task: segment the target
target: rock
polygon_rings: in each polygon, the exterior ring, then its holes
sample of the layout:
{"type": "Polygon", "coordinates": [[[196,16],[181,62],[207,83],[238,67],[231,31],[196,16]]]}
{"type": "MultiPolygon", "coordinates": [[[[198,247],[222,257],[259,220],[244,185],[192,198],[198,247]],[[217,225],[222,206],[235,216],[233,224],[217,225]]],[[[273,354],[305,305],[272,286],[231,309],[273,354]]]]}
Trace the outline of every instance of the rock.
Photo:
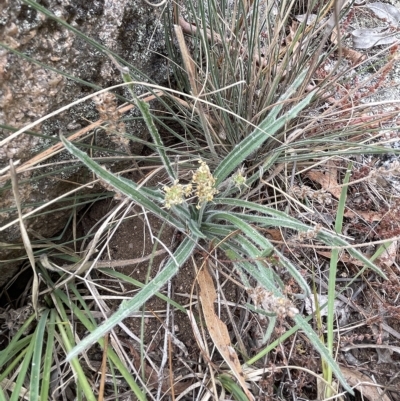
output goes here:
{"type": "MultiPolygon", "coordinates": [[[[0,150],[0,258],[0,287],[13,275],[18,264],[15,259],[24,255],[24,249],[8,249],[7,244],[21,244],[20,230],[17,222],[8,227],[17,217],[8,168],[10,158],[21,165],[58,142],[59,132],[68,135],[99,119],[99,104],[90,101],[77,105],[29,130],[37,135],[23,133],[10,141],[6,140],[14,131],[66,105],[95,91],[94,86],[105,88],[122,82],[119,72],[107,55],[59,23],[19,0],[3,0],[0,5],[0,37],[5,47],[0,47],[0,123],[11,129],[0,129],[0,141],[5,141],[0,150]],[[81,81],[66,78],[57,71],[73,76],[81,81]],[[29,57],[25,59],[12,51],[20,52],[29,57]],[[92,88],[83,82],[91,83],[92,88]],[[36,60],[36,64],[28,58],[36,60]]],[[[164,59],[165,50],[164,33],[160,18],[160,8],[150,6],[142,0],[68,0],[61,2],[54,0],[45,0],[40,2],[52,13],[85,35],[103,45],[143,73],[137,73],[136,79],[144,81],[146,76],[160,84],[165,83],[168,75],[168,68],[164,59]]],[[[67,152],[63,151],[43,162],[46,166],[24,170],[18,174],[20,195],[24,213],[64,194],[90,178],[89,171],[67,162],[73,159],[67,152]]],[[[33,233],[49,239],[64,227],[72,211],[65,201],[56,204],[24,220],[32,235],[31,239],[35,240],[33,233]]],[[[140,147],[127,144],[126,140],[119,141],[103,131],[96,134],[96,145],[106,149],[128,152],[140,151],[140,147]]],[[[145,139],[148,134],[142,124],[134,121],[124,123],[124,131],[145,139]]],[[[125,88],[115,92],[118,96],[130,98],[125,88]]],[[[90,188],[86,192],[98,192],[99,188],[90,188]]],[[[110,103],[122,102],[109,97],[110,103]]],[[[69,201],[70,206],[73,201],[73,194],[69,201]]],[[[79,195],[86,193],[80,190],[79,195]]]]}

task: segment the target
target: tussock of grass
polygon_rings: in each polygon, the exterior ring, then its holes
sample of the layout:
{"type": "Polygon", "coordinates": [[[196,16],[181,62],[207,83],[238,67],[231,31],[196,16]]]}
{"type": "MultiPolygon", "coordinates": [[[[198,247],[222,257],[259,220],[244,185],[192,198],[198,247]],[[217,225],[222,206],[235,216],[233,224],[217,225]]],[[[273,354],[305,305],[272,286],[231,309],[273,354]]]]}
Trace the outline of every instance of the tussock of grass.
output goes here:
{"type": "MultiPolygon", "coordinates": [[[[393,46],[386,55],[387,59],[377,72],[360,83],[356,77],[364,62],[349,64],[343,69],[345,49],[336,31],[347,11],[334,10],[333,3],[308,2],[301,11],[298,2],[230,1],[190,1],[165,11],[166,39],[177,90],[133,80],[136,71],[117,56],[93,42],[94,46],[109,55],[121,74],[122,84],[101,91],[77,102],[95,98],[100,115],[99,121],[52,146],[38,157],[16,168],[21,173],[65,148],[90,170],[91,178],[82,187],[61,196],[57,201],[96,183],[115,194],[118,204],[83,241],[79,253],[75,236],[74,249],[40,238],[33,242],[29,256],[39,266],[42,279],[39,296],[37,325],[30,334],[26,330],[35,318],[30,316],[0,355],[4,371],[0,376],[2,386],[1,397],[12,388],[12,399],[17,399],[26,387],[34,398],[48,399],[51,390],[58,386],[64,391],[72,377],[76,391],[89,399],[97,399],[97,390],[89,381],[83,366],[93,343],[99,345],[114,383],[109,395],[118,393],[117,375],[122,375],[126,387],[142,400],[156,397],[179,390],[182,397],[193,390],[202,396],[207,386],[216,398],[227,392],[237,399],[275,393],[276,379],[260,379],[273,367],[260,364],[279,345],[283,353],[318,352],[322,362],[308,370],[285,362],[288,372],[299,374],[304,382],[323,370],[324,396],[329,397],[337,393],[336,378],[344,390],[353,393],[335,359],[334,301],[338,297],[336,280],[341,263],[360,267],[361,273],[368,269],[384,280],[393,273],[367,256],[353,238],[343,230],[343,219],[362,212],[347,199],[355,200],[353,188],[370,188],[372,180],[390,170],[392,175],[398,174],[398,165],[373,173],[358,160],[368,154],[387,153],[398,105],[366,102],[379,88],[394,64],[393,46]],[[129,283],[141,288],[133,296],[123,300],[118,309],[98,324],[94,309],[106,311],[110,308],[99,296],[99,288],[90,273],[106,249],[111,237],[133,203],[140,207],[145,219],[151,214],[180,233],[181,240],[173,250],[166,248],[167,257],[154,278],[142,283],[112,270],[103,270],[122,285],[129,283]],[[156,362],[143,361],[135,348],[123,341],[114,329],[120,324],[133,341],[142,342],[123,325],[124,320],[141,309],[146,311],[146,302],[155,295],[168,304],[161,367],[165,372],[172,333],[168,316],[171,309],[183,312],[191,321],[194,336],[201,351],[200,365],[186,370],[186,384],[181,387],[171,379],[167,385],[160,372],[157,386],[144,380],[152,376],[156,362]],[[223,275],[243,293],[236,306],[245,316],[241,324],[228,301],[218,298],[218,309],[227,308],[228,324],[234,334],[225,354],[212,354],[208,348],[205,324],[200,313],[165,296],[161,291],[187,265],[215,272],[215,282],[224,298],[223,275]],[[77,141],[100,127],[122,148],[143,177],[136,183],[104,166],[118,158],[92,157],[96,147],[77,141]],[[129,133],[124,133],[124,114],[135,106],[139,111],[152,139],[145,142],[151,153],[150,157],[129,155],[129,133]],[[316,276],[328,286],[328,317],[325,336],[322,316],[324,305],[319,305],[316,276]],[[230,352],[242,365],[245,381],[252,384],[251,391],[239,380],[239,385],[232,378],[232,367],[227,359],[230,352]],[[130,104],[120,108],[112,91],[119,86],[127,86],[131,94],[130,104]],[[303,317],[302,308],[311,296],[317,305],[317,332],[310,322],[316,316],[303,317]],[[324,280],[318,264],[327,254],[318,254],[320,249],[329,251],[330,273],[324,280]],[[299,23],[294,15],[317,13],[313,24],[299,23]],[[245,345],[241,335],[246,336],[252,325],[255,335],[254,349],[245,345]],[[163,184],[149,185],[150,177],[156,173],[163,177],[163,184]],[[137,97],[134,87],[140,84],[152,92],[137,97]],[[63,276],[55,283],[47,270],[49,266],[63,276]],[[56,268],[55,258],[68,260],[68,268],[56,268]],[[54,368],[58,373],[57,385],[49,383],[54,368]],[[155,99],[160,110],[156,112],[150,107],[155,99]],[[293,334],[293,345],[285,342],[293,334]],[[358,176],[351,180],[351,171],[358,176]]],[[[386,242],[400,232],[398,226],[389,228],[386,221],[378,226],[376,240],[386,242]]],[[[38,213],[57,200],[51,200],[28,213],[21,213],[18,222],[38,213]]],[[[376,204],[391,209],[396,201],[384,195],[376,204]]],[[[93,200],[87,195],[76,195],[74,208],[93,200]]],[[[99,377],[105,392],[105,361],[99,377]]],[[[14,133],[7,141],[31,129],[31,125],[14,133]]],[[[29,1],[30,6],[47,13],[41,6],[29,1]]],[[[147,344],[141,344],[142,357],[147,350],[147,344]]],[[[73,106],[68,104],[53,115],[73,106]]]]}

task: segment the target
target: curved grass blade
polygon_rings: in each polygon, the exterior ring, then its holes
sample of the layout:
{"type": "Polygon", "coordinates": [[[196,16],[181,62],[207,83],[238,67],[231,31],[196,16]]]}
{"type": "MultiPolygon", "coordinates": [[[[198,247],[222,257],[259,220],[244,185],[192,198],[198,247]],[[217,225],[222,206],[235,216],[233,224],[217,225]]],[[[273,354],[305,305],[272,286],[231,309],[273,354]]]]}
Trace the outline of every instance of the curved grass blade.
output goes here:
{"type": "MultiPolygon", "coordinates": [[[[109,357],[111,361],[116,367],[127,382],[130,387],[139,401],[147,401],[145,394],[141,390],[129,371],[124,364],[113,350],[109,348],[107,352],[109,357]]],[[[92,332],[98,327],[92,320],[92,316],[86,316],[84,312],[75,304],[60,290],[56,290],[55,293],[58,298],[68,307],[69,307],[80,321],[86,328],[88,330],[92,332]]],[[[104,345],[104,338],[99,338],[98,342],[102,348],[104,345]]],[[[85,301],[80,297],[81,305],[85,301]]],[[[88,310],[87,305],[83,310],[88,310]]]]}
{"type": "Polygon", "coordinates": [[[9,358],[7,362],[12,359],[12,362],[9,363],[5,369],[4,366],[6,365],[2,365],[3,369],[0,376],[0,383],[5,379],[6,379],[11,372],[15,370],[16,367],[25,356],[26,353],[28,349],[28,345],[30,344],[33,337],[33,335],[30,335],[23,339],[27,341],[21,341],[18,345],[18,350],[16,350],[11,353],[10,352],[9,358]],[[13,356],[16,355],[15,357],[13,356]]]}
{"type": "Polygon", "coordinates": [[[40,399],[42,401],[46,401],[49,399],[50,377],[51,373],[51,369],[53,362],[54,343],[55,333],[55,324],[56,310],[52,309],[50,313],[50,317],[47,326],[47,337],[46,348],[44,357],[44,361],[40,399]]]}
{"type": "Polygon", "coordinates": [[[32,338],[32,342],[28,345],[27,351],[21,364],[19,369],[19,373],[11,396],[10,401],[17,401],[19,400],[21,390],[24,383],[26,381],[28,369],[31,362],[32,357],[35,345],[37,333],[36,329],[32,338]]]}
{"type": "MultiPolygon", "coordinates": [[[[293,228],[306,233],[311,227],[289,216],[283,212],[275,210],[271,208],[251,202],[239,199],[220,198],[215,198],[212,203],[230,205],[233,207],[239,207],[248,209],[254,211],[273,216],[282,221],[282,226],[293,228]]],[[[322,230],[318,232],[316,237],[327,245],[331,246],[346,247],[347,251],[355,258],[364,263],[366,267],[367,267],[379,274],[382,278],[387,279],[387,275],[369,259],[350,245],[347,241],[340,237],[340,236],[322,229],[322,230]]],[[[262,221],[262,217],[254,216],[254,221],[262,221]]],[[[269,221],[264,220],[268,225],[269,221]]],[[[209,215],[214,214],[209,212],[209,215]]]]}
{"type": "Polygon", "coordinates": [[[303,81],[306,73],[304,71],[294,82],[292,86],[287,91],[280,99],[281,103],[277,104],[270,113],[251,134],[244,139],[227,155],[214,172],[217,187],[252,153],[258,150],[261,145],[281,128],[289,121],[297,116],[299,112],[303,110],[311,101],[314,95],[314,92],[309,93],[306,97],[293,107],[284,115],[275,120],[275,117],[282,108],[284,100],[290,97],[303,81]]]}
{"type": "Polygon", "coordinates": [[[293,319],[299,327],[304,333],[308,338],[313,346],[320,354],[336,377],[341,383],[346,390],[352,395],[354,395],[354,391],[352,389],[346,381],[338,365],[331,355],[327,348],[322,343],[318,336],[312,328],[304,318],[300,315],[296,315],[293,319]]]}
{"type": "MultiPolygon", "coordinates": [[[[32,322],[35,318],[35,314],[32,314],[13,337],[11,341],[8,345],[7,348],[0,352],[0,366],[5,366],[5,364],[9,359],[9,358],[14,356],[21,348],[17,346],[20,338],[28,328],[32,322]]],[[[21,343],[22,343],[21,347],[25,347],[26,338],[22,338],[21,343]]]]}
{"type": "MultiPolygon", "coordinates": [[[[327,364],[331,367],[332,371],[343,386],[352,395],[353,391],[344,378],[339,367],[317,335],[307,321],[301,315],[297,314],[293,318],[297,325],[297,329],[302,329],[305,334],[309,339],[314,348],[318,351],[325,360],[327,364]]],[[[242,268],[259,281],[265,288],[270,289],[265,285],[266,283],[265,276],[250,263],[240,261],[242,259],[240,254],[236,253],[234,249],[230,248],[230,255],[237,258],[240,262],[232,261],[238,268],[242,268]]],[[[280,297],[284,297],[277,286],[272,292],[280,297]]],[[[257,253],[253,253],[249,252],[249,257],[254,260],[257,258],[257,253]]],[[[254,363],[254,357],[247,363],[249,364],[254,363]]],[[[269,279],[267,279],[268,287],[269,285],[269,279]]],[[[292,329],[293,334],[296,330],[292,329]]],[[[308,320],[312,318],[309,316],[308,320]]],[[[280,339],[276,341],[282,340],[280,339]]]]}
{"type": "Polygon", "coordinates": [[[5,396],[4,392],[1,385],[0,386],[0,401],[7,401],[6,397],[5,396]]]}
{"type": "Polygon", "coordinates": [[[135,96],[135,103],[141,112],[144,120],[153,140],[158,153],[169,176],[173,182],[176,178],[176,174],[173,168],[169,157],[167,156],[163,142],[157,128],[154,123],[153,118],[150,112],[150,108],[148,104],[144,101],[135,96]]]}
{"type": "MultiPolygon", "coordinates": [[[[97,401],[95,396],[84,372],[79,362],[78,358],[75,357],[70,360],[72,366],[75,374],[78,388],[81,387],[83,392],[85,396],[88,401],[97,401]]],[[[68,335],[64,327],[64,324],[58,316],[56,316],[56,323],[62,339],[63,345],[68,352],[72,349],[72,344],[68,335]]]]}
{"type": "Polygon", "coordinates": [[[40,380],[41,366],[42,354],[42,350],[44,342],[44,335],[47,323],[47,318],[49,314],[50,310],[47,309],[43,311],[39,321],[36,328],[36,333],[34,345],[34,349],[31,368],[30,387],[30,401],[39,401],[40,380]]]}
{"type": "Polygon", "coordinates": [[[120,178],[104,169],[97,163],[91,159],[88,155],[77,148],[63,136],[59,136],[68,151],[75,156],[99,177],[125,195],[129,197],[142,206],[153,213],[161,219],[166,221],[177,228],[183,231],[185,230],[185,226],[178,220],[169,213],[157,205],[146,196],[145,192],[133,182],[120,178]]]}
{"type": "Polygon", "coordinates": [[[217,377],[221,383],[224,388],[231,394],[236,401],[248,401],[248,398],[243,391],[237,384],[233,379],[232,377],[226,374],[221,375],[217,377]]]}
{"type": "MultiPolygon", "coordinates": [[[[114,277],[120,280],[121,281],[132,284],[140,288],[142,288],[146,285],[136,280],[117,271],[107,268],[101,268],[100,271],[109,276],[114,277]]],[[[158,292],[154,295],[173,306],[180,311],[185,314],[187,313],[187,310],[179,304],[161,293],[158,292]]]]}
{"type": "Polygon", "coordinates": [[[67,356],[67,360],[70,360],[78,355],[78,354],[98,340],[119,323],[133,312],[137,310],[177,273],[180,267],[191,255],[197,243],[197,239],[194,239],[186,237],[170,259],[169,259],[164,268],[154,279],[144,286],[140,292],[130,300],[122,302],[118,311],[111,316],[110,318],[72,349],[67,356]]]}
{"type": "MultiPolygon", "coordinates": [[[[328,353],[333,356],[334,338],[334,329],[335,309],[334,304],[336,297],[336,288],[337,270],[339,258],[339,249],[332,249],[331,254],[328,283],[328,296],[327,323],[326,325],[327,333],[326,341],[328,353]]],[[[344,185],[341,191],[337,211],[335,223],[335,230],[337,234],[341,234],[342,230],[348,186],[346,185],[349,183],[352,167],[352,162],[347,169],[343,182],[344,185]]],[[[332,384],[332,371],[330,366],[326,366],[324,370],[324,377],[331,386],[332,384]]],[[[327,387],[325,390],[326,397],[330,397],[332,394],[331,388],[327,387]]],[[[325,365],[325,361],[321,362],[325,365]]]]}
{"type": "MultiPolygon", "coordinates": [[[[128,86],[130,92],[136,106],[137,106],[141,113],[145,123],[150,133],[154,143],[153,145],[156,149],[171,180],[173,181],[176,179],[176,175],[173,169],[169,158],[166,153],[165,148],[160,135],[156,126],[155,126],[153,118],[150,112],[150,108],[147,102],[138,98],[133,89],[133,84],[128,86]]],[[[122,78],[126,84],[134,82],[129,74],[129,70],[125,71],[125,68],[118,65],[118,63],[111,56],[111,58],[117,66],[121,73],[122,78]]]]}
{"type": "Polygon", "coordinates": [[[306,297],[310,294],[310,290],[303,276],[301,275],[293,264],[279,252],[274,247],[269,240],[259,233],[256,228],[254,228],[245,222],[243,218],[232,213],[221,212],[217,212],[212,216],[218,220],[224,220],[230,222],[243,232],[251,240],[261,247],[261,252],[258,252],[257,258],[267,256],[276,256],[280,264],[285,267],[300,286],[303,291],[302,297],[306,297]]]}

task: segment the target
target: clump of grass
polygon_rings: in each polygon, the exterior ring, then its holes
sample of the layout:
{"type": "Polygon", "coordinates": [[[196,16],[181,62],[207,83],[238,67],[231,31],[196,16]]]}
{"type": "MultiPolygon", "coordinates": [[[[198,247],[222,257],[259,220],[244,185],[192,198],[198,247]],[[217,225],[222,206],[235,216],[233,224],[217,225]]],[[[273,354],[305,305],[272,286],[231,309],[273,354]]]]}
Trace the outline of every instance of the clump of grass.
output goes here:
{"type": "MultiPolygon", "coordinates": [[[[69,139],[60,137],[65,148],[93,172],[105,188],[115,191],[120,198],[126,197],[181,233],[182,241],[156,276],[147,283],[134,283],[142,288],[134,297],[121,303],[119,310],[97,327],[92,319],[85,319],[82,310],[91,311],[73,284],[69,283],[76,299],[71,300],[57,287],[33,337],[40,342],[48,319],[57,325],[68,360],[75,372],[80,372],[77,356],[97,341],[104,347],[104,336],[161,290],[199,250],[210,256],[211,250],[220,251],[231,264],[249,294],[259,291],[270,300],[247,308],[267,317],[268,323],[262,336],[267,342],[275,328],[285,327],[281,336],[250,358],[246,358],[241,362],[250,371],[261,358],[296,331],[301,330],[321,356],[329,396],[334,374],[347,391],[352,392],[333,357],[333,301],[336,295],[334,283],[339,249],[346,248],[349,254],[382,277],[384,273],[356,248],[351,246],[342,234],[345,194],[343,189],[334,232],[328,225],[314,224],[302,217],[303,212],[319,209],[308,201],[310,191],[294,191],[295,184],[301,185],[302,173],[336,155],[347,161],[357,153],[384,152],[384,148],[366,141],[363,130],[372,126],[368,117],[346,126],[354,107],[347,103],[348,97],[342,96],[336,101],[331,101],[332,91],[341,85],[342,74],[318,77],[340,45],[324,48],[339,16],[330,6],[311,1],[305,6],[307,15],[317,8],[317,17],[311,25],[294,22],[298,2],[196,1],[189,0],[184,8],[175,7],[173,15],[167,13],[165,23],[169,50],[179,91],[132,80],[133,71],[110,55],[132,97],[130,103],[139,110],[152,138],[147,144],[151,150],[151,168],[165,175],[166,185],[147,186],[133,182],[106,169],[69,139]],[[329,281],[329,319],[327,341],[317,333],[299,311],[303,300],[313,294],[304,272],[294,257],[266,237],[265,232],[272,229],[291,234],[297,244],[303,241],[334,248],[329,281]],[[62,328],[62,322],[71,320],[64,311],[65,304],[91,333],[76,346],[72,330],[62,328]],[[163,108],[164,118],[152,114],[148,103],[156,97],[163,108]],[[154,93],[146,99],[135,94],[135,85],[145,85],[154,93]],[[182,130],[168,127],[168,118],[178,122],[182,130]],[[332,118],[340,116],[340,126],[332,130],[332,118]],[[170,135],[160,135],[159,127],[166,128],[170,135]],[[293,291],[289,291],[285,281],[290,281],[293,291]],[[326,15],[333,16],[324,23],[326,15]],[[319,123],[328,120],[327,126],[319,123]]],[[[114,97],[107,94],[104,101],[97,101],[115,139],[125,129],[116,110],[114,97]]],[[[126,367],[110,357],[112,365],[123,374],[138,398],[145,397],[126,367]]],[[[230,377],[222,374],[218,381],[240,400],[244,395],[230,377]]],[[[33,350],[25,343],[21,345],[28,356],[22,362],[22,377],[26,374],[33,350]]],[[[75,267],[80,271],[92,266],[89,260],[92,253],[88,252],[75,267]]],[[[17,344],[11,342],[4,355],[8,364],[17,344]]],[[[78,381],[88,399],[93,397],[82,376],[78,381]]],[[[54,332],[48,333],[48,345],[54,341],[54,332]]],[[[129,281],[127,277],[108,271],[121,280],[129,281]]],[[[373,106],[355,106],[357,112],[373,106]]],[[[49,288],[55,287],[47,276],[46,281],[49,288]]],[[[328,206],[325,196],[320,204],[328,206]]],[[[16,366],[12,365],[7,372],[6,377],[16,366]]],[[[38,389],[38,380],[30,388],[38,389]]],[[[348,186],[348,174],[343,185],[348,186]]]]}

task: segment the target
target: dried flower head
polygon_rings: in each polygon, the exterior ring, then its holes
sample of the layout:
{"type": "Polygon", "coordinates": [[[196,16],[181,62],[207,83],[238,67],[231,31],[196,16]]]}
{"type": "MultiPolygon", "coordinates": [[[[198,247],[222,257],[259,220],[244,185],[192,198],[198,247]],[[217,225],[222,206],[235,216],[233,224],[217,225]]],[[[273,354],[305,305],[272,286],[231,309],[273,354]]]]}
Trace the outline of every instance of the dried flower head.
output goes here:
{"type": "Polygon", "coordinates": [[[244,174],[244,167],[241,167],[232,177],[235,187],[241,190],[242,187],[248,187],[246,184],[246,178],[247,178],[244,174]]]}
{"type": "Polygon", "coordinates": [[[212,201],[214,195],[218,193],[215,187],[215,179],[211,173],[207,164],[203,161],[199,161],[200,166],[194,174],[193,172],[192,183],[196,186],[195,190],[195,194],[198,198],[198,204],[196,207],[199,209],[202,203],[212,201]]]}
{"type": "Polygon", "coordinates": [[[293,305],[289,299],[277,297],[273,293],[266,291],[263,287],[258,286],[254,288],[248,288],[247,291],[254,303],[257,308],[261,308],[268,312],[271,312],[277,315],[278,318],[284,318],[287,316],[292,318],[299,313],[299,310],[293,305]]]}
{"type": "Polygon", "coordinates": [[[330,205],[332,201],[331,194],[326,192],[324,189],[316,190],[314,190],[309,187],[305,185],[304,185],[300,187],[298,186],[294,186],[291,190],[291,194],[295,195],[301,199],[310,198],[308,199],[314,200],[321,204],[330,205]]]}
{"type": "Polygon", "coordinates": [[[173,185],[171,187],[165,186],[163,188],[165,195],[164,199],[165,203],[167,209],[170,209],[174,205],[182,204],[184,202],[184,198],[190,196],[192,189],[192,184],[185,185],[179,184],[179,180],[175,180],[173,185]]]}
{"type": "Polygon", "coordinates": [[[314,228],[309,230],[305,232],[298,232],[298,237],[297,235],[298,240],[302,241],[309,240],[316,238],[316,237],[321,230],[321,224],[316,224],[314,228]]]}

